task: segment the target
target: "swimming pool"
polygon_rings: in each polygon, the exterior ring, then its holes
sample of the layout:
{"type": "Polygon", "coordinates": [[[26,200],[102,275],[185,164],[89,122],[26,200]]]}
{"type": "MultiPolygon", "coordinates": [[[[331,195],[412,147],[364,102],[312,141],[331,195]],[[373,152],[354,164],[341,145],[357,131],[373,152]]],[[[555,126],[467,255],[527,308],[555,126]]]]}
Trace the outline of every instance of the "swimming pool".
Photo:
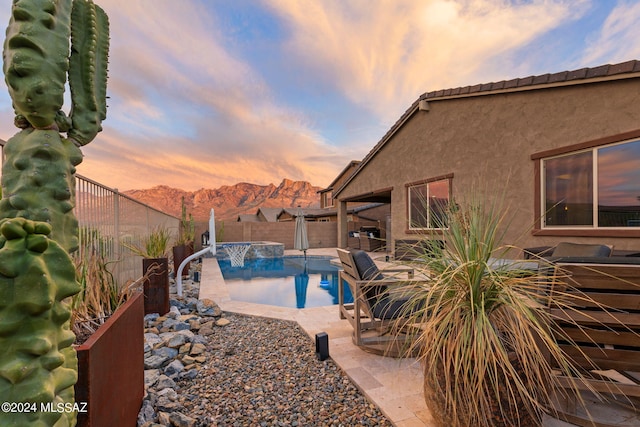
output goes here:
{"type": "MultiPolygon", "coordinates": [[[[245,267],[232,267],[229,259],[218,259],[219,265],[232,300],[294,308],[304,308],[326,306],[338,304],[338,267],[331,263],[331,257],[309,256],[305,260],[304,256],[287,256],[286,257],[259,259],[245,259],[245,267]]],[[[345,291],[345,302],[352,302],[352,297],[347,285],[343,284],[345,291]]]]}

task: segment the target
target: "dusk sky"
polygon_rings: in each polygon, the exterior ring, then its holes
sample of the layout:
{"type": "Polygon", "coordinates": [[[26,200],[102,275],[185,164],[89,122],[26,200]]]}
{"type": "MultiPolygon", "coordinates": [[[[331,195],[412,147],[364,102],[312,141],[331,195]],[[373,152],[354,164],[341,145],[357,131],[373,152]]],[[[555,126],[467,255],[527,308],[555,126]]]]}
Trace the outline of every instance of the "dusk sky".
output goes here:
{"type": "MultiPolygon", "coordinates": [[[[99,136],[83,150],[86,159],[77,169],[80,174],[119,190],[142,189],[161,184],[191,190],[245,182],[276,185],[284,178],[308,181],[317,186],[327,186],[350,160],[361,160],[420,94],[429,91],[640,59],[640,0],[280,0],[97,0],[110,17],[111,31],[107,119],[99,136]]],[[[6,140],[16,133],[10,99],[4,82],[0,91],[0,138],[6,140]]],[[[5,28],[9,20],[11,0],[0,0],[0,22],[5,28]]],[[[63,107],[68,114],[70,100],[63,107]]]]}

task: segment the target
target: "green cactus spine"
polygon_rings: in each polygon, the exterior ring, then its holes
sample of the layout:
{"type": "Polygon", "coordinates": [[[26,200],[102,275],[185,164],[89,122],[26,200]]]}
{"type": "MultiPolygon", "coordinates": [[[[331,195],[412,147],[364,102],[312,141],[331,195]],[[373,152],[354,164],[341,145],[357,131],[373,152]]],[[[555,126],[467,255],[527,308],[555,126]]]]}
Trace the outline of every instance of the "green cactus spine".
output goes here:
{"type": "MultiPolygon", "coordinates": [[[[8,402],[51,405],[73,402],[73,386],[77,379],[77,357],[72,345],[74,338],[69,326],[70,310],[64,299],[80,291],[69,254],[78,248],[78,224],[73,212],[75,201],[75,168],[82,160],[81,146],[91,142],[101,129],[101,122],[106,116],[106,84],[108,41],[108,21],[105,13],[89,0],[14,0],[3,53],[3,69],[16,114],[15,125],[23,129],[5,144],[0,207],[0,337],[0,395],[8,402]],[[72,106],[69,119],[61,110],[67,71],[72,92],[72,106]],[[68,132],[68,140],[59,133],[68,132]]],[[[38,405],[35,412],[0,412],[0,425],[75,426],[75,413],[44,411],[38,405]]]]}

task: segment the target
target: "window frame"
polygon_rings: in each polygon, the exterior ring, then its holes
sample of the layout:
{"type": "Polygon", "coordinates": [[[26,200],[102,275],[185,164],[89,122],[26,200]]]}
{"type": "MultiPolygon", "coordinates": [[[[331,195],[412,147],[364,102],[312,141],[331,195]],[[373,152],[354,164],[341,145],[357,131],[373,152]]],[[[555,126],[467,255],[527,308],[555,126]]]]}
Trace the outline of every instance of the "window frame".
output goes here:
{"type": "MultiPolygon", "coordinates": [[[[427,231],[442,231],[442,228],[418,227],[411,226],[411,189],[420,186],[427,185],[427,192],[429,184],[441,181],[448,181],[448,201],[451,202],[452,196],[453,178],[455,174],[451,173],[448,174],[442,175],[422,180],[411,182],[405,184],[406,210],[405,216],[406,224],[406,228],[405,233],[410,234],[416,234],[427,231]]],[[[427,223],[431,223],[429,216],[427,218],[427,223]]],[[[428,210],[426,215],[429,215],[428,210]]]]}
{"type": "Polygon", "coordinates": [[[322,207],[324,208],[328,208],[335,207],[335,205],[333,196],[333,192],[334,191],[330,190],[322,193],[322,207]]]}
{"type": "Polygon", "coordinates": [[[640,227],[597,227],[598,205],[597,174],[593,181],[594,191],[594,224],[577,226],[548,226],[544,224],[545,195],[544,191],[545,185],[545,177],[543,166],[545,160],[588,151],[593,151],[594,172],[597,172],[597,151],[602,148],[636,141],[640,139],[640,129],[632,131],[571,145],[532,154],[531,158],[534,162],[534,220],[535,224],[532,234],[543,236],[586,237],[640,237],[640,227]]]}
{"type": "Polygon", "coordinates": [[[322,209],[331,208],[335,207],[335,202],[333,198],[333,189],[329,190],[323,191],[320,194],[320,206],[322,209]]]}

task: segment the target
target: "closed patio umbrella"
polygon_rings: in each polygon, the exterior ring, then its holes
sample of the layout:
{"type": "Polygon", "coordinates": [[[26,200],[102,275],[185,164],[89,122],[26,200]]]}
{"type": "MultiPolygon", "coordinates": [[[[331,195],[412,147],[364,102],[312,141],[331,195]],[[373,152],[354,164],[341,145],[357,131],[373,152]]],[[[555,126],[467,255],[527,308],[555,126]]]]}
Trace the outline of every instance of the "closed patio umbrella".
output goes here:
{"type": "Polygon", "coordinates": [[[305,263],[305,269],[303,273],[296,274],[295,279],[296,306],[298,308],[304,308],[306,303],[306,296],[309,279],[306,267],[306,260],[305,263]]]}
{"type": "Polygon", "coordinates": [[[297,213],[295,222],[294,237],[294,249],[297,249],[303,251],[306,259],[306,252],[309,247],[307,232],[307,228],[304,215],[301,208],[299,206],[297,213]]]}

